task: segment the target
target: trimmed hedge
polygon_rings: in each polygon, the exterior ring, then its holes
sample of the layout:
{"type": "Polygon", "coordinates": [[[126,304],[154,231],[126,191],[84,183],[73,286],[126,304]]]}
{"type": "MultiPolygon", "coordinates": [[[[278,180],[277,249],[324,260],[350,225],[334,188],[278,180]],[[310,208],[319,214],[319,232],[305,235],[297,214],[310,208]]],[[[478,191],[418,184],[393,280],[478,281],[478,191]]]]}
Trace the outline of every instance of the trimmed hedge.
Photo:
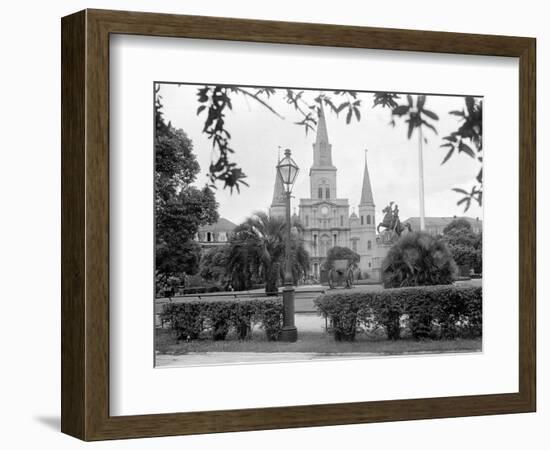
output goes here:
{"type": "Polygon", "coordinates": [[[342,291],[321,295],[314,302],[320,313],[329,318],[335,341],[353,341],[358,331],[364,328],[383,328],[388,338],[394,340],[399,339],[403,328],[408,328],[415,339],[429,338],[434,339],[447,339],[481,337],[482,333],[482,287],[439,285],[435,286],[412,287],[362,292],[342,291]]]}
{"type": "Polygon", "coordinates": [[[239,339],[246,339],[250,338],[252,327],[257,323],[264,329],[267,339],[271,341],[278,340],[282,326],[283,307],[282,300],[277,298],[253,299],[205,299],[194,299],[178,303],[169,303],[164,306],[159,318],[163,323],[167,323],[169,327],[177,333],[177,338],[189,340],[198,339],[201,333],[207,332],[213,340],[224,340],[228,334],[230,330],[234,329],[239,339]]]}

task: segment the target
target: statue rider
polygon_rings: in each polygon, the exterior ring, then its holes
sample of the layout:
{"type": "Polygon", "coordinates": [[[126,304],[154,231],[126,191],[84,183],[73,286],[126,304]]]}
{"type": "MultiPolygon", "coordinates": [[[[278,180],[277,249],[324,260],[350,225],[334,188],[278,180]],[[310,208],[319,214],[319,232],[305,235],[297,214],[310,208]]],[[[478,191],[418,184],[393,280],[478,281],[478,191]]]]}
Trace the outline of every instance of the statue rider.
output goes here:
{"type": "Polygon", "coordinates": [[[392,212],[392,218],[391,229],[395,231],[398,231],[396,230],[399,223],[399,209],[397,204],[395,204],[395,206],[392,212]]]}

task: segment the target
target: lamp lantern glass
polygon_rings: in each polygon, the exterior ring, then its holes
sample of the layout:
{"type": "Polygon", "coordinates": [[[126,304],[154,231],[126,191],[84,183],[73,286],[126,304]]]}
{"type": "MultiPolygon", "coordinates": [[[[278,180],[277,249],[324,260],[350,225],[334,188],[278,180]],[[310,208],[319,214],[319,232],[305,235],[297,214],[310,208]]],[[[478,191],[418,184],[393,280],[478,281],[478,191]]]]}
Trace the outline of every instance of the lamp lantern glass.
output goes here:
{"type": "Polygon", "coordinates": [[[290,149],[286,149],[284,158],[280,160],[277,166],[277,171],[282,180],[286,193],[291,191],[299,171],[299,168],[296,163],[291,157],[291,153],[290,149]]]}

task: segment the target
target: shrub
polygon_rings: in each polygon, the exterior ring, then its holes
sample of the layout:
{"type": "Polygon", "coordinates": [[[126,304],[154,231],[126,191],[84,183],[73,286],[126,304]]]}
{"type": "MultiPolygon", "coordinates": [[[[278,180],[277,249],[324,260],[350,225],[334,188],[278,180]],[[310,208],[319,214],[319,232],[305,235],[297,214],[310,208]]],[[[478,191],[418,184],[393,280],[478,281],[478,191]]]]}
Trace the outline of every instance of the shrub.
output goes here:
{"type": "Polygon", "coordinates": [[[391,288],[410,286],[441,285],[452,283],[457,271],[456,265],[449,250],[443,241],[435,238],[424,232],[413,232],[403,236],[391,247],[382,264],[382,276],[384,287],[391,288]]]}
{"type": "Polygon", "coordinates": [[[283,311],[282,300],[277,298],[255,299],[216,299],[205,298],[189,300],[179,303],[169,303],[164,306],[159,318],[176,332],[178,339],[198,339],[201,332],[208,332],[213,340],[224,340],[231,329],[234,329],[239,339],[245,339],[250,337],[250,333],[254,324],[259,324],[264,330],[268,340],[278,340],[282,324],[283,311]]]}
{"type": "Polygon", "coordinates": [[[254,315],[257,321],[259,321],[265,332],[266,336],[269,341],[278,341],[282,327],[283,319],[283,313],[282,300],[270,301],[261,300],[257,303],[256,310],[254,315]]]}
{"type": "Polygon", "coordinates": [[[446,234],[453,231],[460,230],[473,231],[470,222],[464,218],[455,218],[455,219],[445,226],[443,230],[443,234],[446,234]]]}
{"type": "Polygon", "coordinates": [[[197,339],[203,328],[203,320],[201,308],[196,302],[187,302],[183,303],[169,303],[164,306],[162,311],[160,314],[160,318],[163,323],[168,323],[171,328],[176,331],[178,339],[197,339]]]}
{"type": "Polygon", "coordinates": [[[332,331],[336,340],[354,340],[357,332],[363,327],[382,327],[385,331],[388,339],[399,339],[401,335],[401,320],[406,318],[405,323],[411,334],[415,339],[430,338],[440,338],[449,339],[471,337],[480,337],[482,333],[482,287],[442,285],[438,286],[412,287],[362,292],[340,291],[319,296],[314,302],[320,313],[330,319],[332,331]]]}
{"type": "Polygon", "coordinates": [[[316,299],[314,302],[323,315],[329,318],[331,325],[330,329],[333,333],[336,341],[354,341],[357,330],[358,318],[361,302],[360,298],[343,294],[344,295],[323,295],[316,299]]]}
{"type": "MultiPolygon", "coordinates": [[[[450,251],[453,258],[462,271],[462,275],[469,275],[470,269],[473,267],[476,273],[481,273],[482,269],[482,235],[474,233],[470,227],[455,227],[444,231],[443,239],[450,251]]],[[[455,222],[451,222],[451,225],[455,222]]]]}
{"type": "Polygon", "coordinates": [[[255,320],[255,312],[257,308],[255,302],[249,301],[245,301],[243,302],[237,302],[232,309],[233,313],[230,321],[237,334],[238,339],[243,340],[250,338],[253,324],[255,320]]]}

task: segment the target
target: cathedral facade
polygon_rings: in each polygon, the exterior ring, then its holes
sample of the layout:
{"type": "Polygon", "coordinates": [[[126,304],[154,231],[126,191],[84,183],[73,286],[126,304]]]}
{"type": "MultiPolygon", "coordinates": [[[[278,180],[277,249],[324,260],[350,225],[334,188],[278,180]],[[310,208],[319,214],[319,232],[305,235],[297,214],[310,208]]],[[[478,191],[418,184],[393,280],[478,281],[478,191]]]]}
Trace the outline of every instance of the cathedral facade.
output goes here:
{"type": "MultiPolygon", "coordinates": [[[[366,157],[362,182],[361,199],[356,212],[350,213],[350,204],[348,198],[339,198],[337,186],[338,169],[332,163],[332,146],[329,140],[325,116],[321,106],[316,137],[313,147],[313,162],[309,171],[310,187],[310,196],[299,200],[299,213],[294,215],[300,222],[303,228],[302,237],[311,262],[311,275],[319,280],[329,249],[335,246],[348,247],[360,256],[359,268],[363,277],[379,279],[381,261],[388,247],[377,242],[375,212],[375,207],[366,157]]],[[[284,215],[285,209],[283,187],[278,175],[276,177],[273,199],[270,209],[270,215],[284,215]]]]}

